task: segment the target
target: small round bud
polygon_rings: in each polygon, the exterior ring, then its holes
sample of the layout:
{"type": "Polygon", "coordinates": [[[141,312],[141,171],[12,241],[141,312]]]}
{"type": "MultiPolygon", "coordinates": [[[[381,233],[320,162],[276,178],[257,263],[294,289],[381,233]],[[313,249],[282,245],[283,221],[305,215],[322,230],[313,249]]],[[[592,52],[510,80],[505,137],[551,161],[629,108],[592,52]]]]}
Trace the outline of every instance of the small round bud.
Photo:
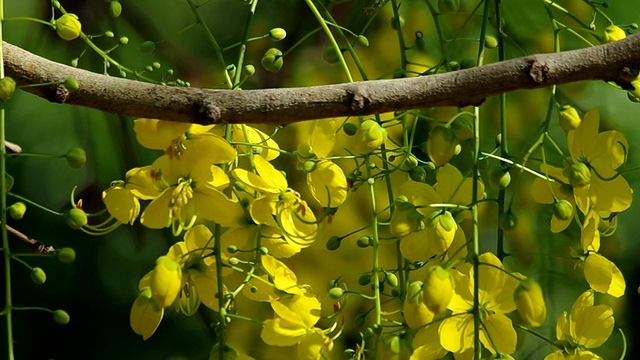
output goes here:
{"type": "Polygon", "coordinates": [[[447,63],[448,68],[452,71],[456,71],[460,69],[461,67],[459,62],[455,61],[451,61],[447,63]]]}
{"type": "Polygon", "coordinates": [[[80,87],[78,82],[76,79],[72,78],[68,78],[64,81],[63,85],[70,93],[74,93],[74,92],[78,91],[79,87],[80,87]]]}
{"type": "Polygon", "coordinates": [[[578,128],[581,124],[582,120],[576,109],[569,105],[564,105],[561,109],[559,113],[559,123],[562,129],[566,131],[574,130],[578,128]]]}
{"type": "Polygon", "coordinates": [[[7,77],[5,76],[4,78],[0,79],[0,99],[5,100],[12,98],[15,91],[16,86],[16,82],[11,77],[7,77]]]}
{"type": "Polygon", "coordinates": [[[74,249],[69,247],[64,247],[56,252],[56,257],[61,263],[65,264],[69,264],[74,262],[76,257],[76,253],[74,249]]]}
{"type": "Polygon", "coordinates": [[[509,172],[501,166],[497,165],[492,167],[488,171],[488,180],[490,187],[496,190],[504,189],[510,184],[511,180],[511,176],[509,172]]]}
{"type": "Polygon", "coordinates": [[[312,160],[308,160],[304,162],[302,166],[302,170],[307,173],[311,173],[312,172],[316,169],[317,165],[318,164],[314,161],[312,160]]]}
{"type": "Polygon", "coordinates": [[[67,223],[71,228],[75,229],[79,229],[88,223],[87,215],[82,209],[78,208],[72,208],[68,213],[66,219],[67,223]]]}
{"type": "Polygon", "coordinates": [[[252,76],[255,72],[256,70],[254,65],[248,64],[249,65],[245,65],[243,69],[243,74],[246,76],[252,76]]]}
{"type": "Polygon", "coordinates": [[[52,3],[53,7],[56,9],[60,9],[61,5],[59,2],[60,1],[54,0],[52,3]]]}
{"type": "Polygon", "coordinates": [[[109,13],[112,18],[116,18],[120,16],[122,11],[122,5],[119,1],[115,0],[110,2],[109,7],[109,13]]]}
{"type": "Polygon", "coordinates": [[[365,47],[369,47],[369,40],[364,35],[360,35],[357,37],[357,41],[361,46],[365,47]]]}
{"type": "Polygon", "coordinates": [[[358,284],[362,286],[366,286],[370,284],[371,283],[372,275],[369,273],[368,273],[361,275],[358,279],[358,284]]]}
{"type": "Polygon", "coordinates": [[[79,62],[79,59],[75,58],[77,59],[73,59],[70,64],[71,64],[72,67],[77,67],[79,62]]]}
{"type": "Polygon", "coordinates": [[[237,251],[238,253],[238,247],[235,245],[229,245],[227,248],[227,252],[231,253],[232,254],[236,253],[237,251]]]}
{"type": "Polygon", "coordinates": [[[485,46],[486,48],[491,49],[495,48],[498,46],[498,42],[496,38],[492,36],[485,36],[485,41],[484,39],[485,46]]]}
{"type": "Polygon", "coordinates": [[[359,238],[358,238],[356,242],[357,246],[362,248],[366,248],[370,246],[371,244],[371,238],[368,236],[363,236],[359,238]]]}
{"type": "Polygon", "coordinates": [[[10,217],[16,220],[22,219],[27,209],[26,204],[23,202],[17,202],[8,207],[7,210],[10,217]]]}
{"type": "Polygon", "coordinates": [[[471,68],[476,66],[476,60],[472,57],[464,57],[460,62],[460,68],[462,69],[466,69],[471,68]]]}
{"type": "Polygon", "coordinates": [[[584,163],[578,162],[566,166],[563,170],[563,174],[569,179],[569,183],[572,187],[577,188],[583,187],[591,183],[591,173],[589,168],[584,163]]]}
{"type": "Polygon", "coordinates": [[[326,248],[331,251],[336,250],[340,247],[342,239],[343,238],[341,238],[337,236],[333,236],[327,241],[326,246],[326,248]]]}
{"type": "Polygon", "coordinates": [[[556,217],[562,220],[569,220],[573,215],[573,206],[569,201],[565,200],[559,200],[554,203],[554,205],[553,212],[556,217]]]}
{"type": "Polygon", "coordinates": [[[339,287],[335,287],[329,290],[329,296],[334,299],[338,299],[342,297],[344,294],[344,289],[343,289],[339,287]]]}
{"type": "Polygon", "coordinates": [[[280,28],[274,28],[269,31],[269,38],[274,41],[279,41],[283,40],[286,36],[286,32],[284,29],[280,28]]]}
{"type": "Polygon", "coordinates": [[[46,274],[42,268],[38,267],[35,267],[31,269],[31,273],[30,275],[33,282],[38,285],[43,284],[46,282],[46,274]]]}
{"type": "Polygon", "coordinates": [[[329,44],[324,48],[323,53],[323,59],[327,62],[331,64],[337,63],[340,59],[336,52],[335,48],[330,44],[329,44]]]}
{"type": "Polygon", "coordinates": [[[83,167],[86,162],[86,155],[85,151],[81,148],[71,148],[65,156],[67,162],[70,167],[75,168],[79,168],[83,167]]]}
{"type": "Polygon", "coordinates": [[[140,46],[140,51],[144,53],[150,53],[154,51],[156,46],[156,43],[152,41],[144,41],[140,46]]]}
{"type": "Polygon", "coordinates": [[[154,70],[152,66],[148,65],[146,67],[145,65],[145,70],[149,72],[152,72],[154,70]]]}
{"type": "Polygon", "coordinates": [[[346,135],[351,136],[355,135],[358,129],[358,127],[356,124],[350,123],[346,123],[343,126],[343,130],[346,135]]]}
{"type": "Polygon", "coordinates": [[[14,179],[10,174],[6,173],[5,174],[5,189],[8,193],[13,187],[14,183],[14,179]]]}
{"type": "Polygon", "coordinates": [[[77,15],[69,13],[63,15],[55,21],[55,26],[58,36],[64,40],[69,41],[76,39],[80,35],[81,31],[81,24],[78,19],[77,15]]]}
{"type": "Polygon", "coordinates": [[[270,48],[263,56],[261,60],[262,65],[267,71],[274,72],[278,72],[282,68],[283,64],[283,56],[282,52],[278,49],[274,48],[270,48]]]}
{"type": "Polygon", "coordinates": [[[229,264],[234,265],[234,266],[239,264],[240,262],[240,260],[239,259],[235,257],[232,257],[228,259],[229,264]]]}
{"type": "Polygon", "coordinates": [[[155,69],[159,69],[161,68],[161,64],[158,62],[154,62],[150,65],[155,69]]]}
{"type": "Polygon", "coordinates": [[[356,134],[355,147],[356,152],[360,154],[368,154],[379,148],[387,140],[387,132],[377,121],[369,119],[364,121],[360,126],[356,134]]]}
{"type": "Polygon", "coordinates": [[[426,171],[423,167],[417,166],[419,167],[414,167],[409,173],[410,177],[413,181],[420,182],[424,182],[426,179],[426,171]]]}
{"type": "Polygon", "coordinates": [[[106,31],[104,34],[105,36],[109,38],[112,38],[116,35],[111,31],[106,31]]]}
{"type": "Polygon", "coordinates": [[[70,321],[70,315],[65,311],[60,309],[58,310],[53,311],[52,315],[55,322],[61,325],[65,325],[69,323],[70,321]]]}
{"type": "Polygon", "coordinates": [[[386,273],[386,277],[385,281],[392,287],[394,287],[398,286],[399,281],[397,276],[395,274],[391,273],[386,273]]]}
{"type": "Polygon", "coordinates": [[[269,252],[267,247],[261,246],[258,250],[260,254],[261,255],[263,256],[268,254],[269,252]]]}
{"type": "Polygon", "coordinates": [[[121,37],[120,37],[119,41],[121,45],[127,45],[129,42],[129,38],[125,36],[121,37]]]}

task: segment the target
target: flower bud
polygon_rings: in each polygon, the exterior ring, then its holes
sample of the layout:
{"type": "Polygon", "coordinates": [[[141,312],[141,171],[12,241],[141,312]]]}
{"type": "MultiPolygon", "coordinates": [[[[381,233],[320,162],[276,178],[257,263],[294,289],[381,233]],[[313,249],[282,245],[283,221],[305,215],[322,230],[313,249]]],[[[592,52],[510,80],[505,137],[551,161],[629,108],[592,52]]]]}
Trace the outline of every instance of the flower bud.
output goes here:
{"type": "Polygon", "coordinates": [[[510,173],[505,169],[501,166],[497,165],[492,167],[488,171],[488,180],[490,187],[496,190],[504,189],[510,184],[511,178],[510,173]]]}
{"type": "Polygon", "coordinates": [[[151,291],[159,306],[165,308],[170,306],[174,302],[182,287],[182,273],[181,264],[168,256],[161,256],[156,261],[156,265],[151,274],[150,283],[151,291]]]}
{"type": "Polygon", "coordinates": [[[430,130],[428,139],[426,143],[426,152],[433,163],[437,166],[441,166],[450,161],[455,154],[456,149],[456,145],[458,145],[458,141],[453,130],[446,126],[438,125],[430,130]]]}
{"type": "Polygon", "coordinates": [[[5,188],[6,192],[10,192],[13,187],[15,181],[14,179],[10,174],[6,173],[5,174],[5,188]]]}
{"type": "Polygon", "coordinates": [[[55,25],[57,34],[64,40],[69,41],[76,39],[80,35],[81,31],[81,24],[75,14],[68,13],[63,15],[55,21],[55,25]]]}
{"type": "Polygon", "coordinates": [[[604,39],[605,43],[609,43],[620,40],[626,38],[626,33],[624,30],[619,27],[615,25],[611,25],[605,28],[604,36],[604,39]]]}
{"type": "Polygon", "coordinates": [[[361,275],[358,279],[358,284],[362,286],[366,286],[370,284],[372,279],[372,275],[369,273],[368,273],[361,275]]]}
{"type": "Polygon", "coordinates": [[[418,166],[419,167],[414,167],[409,173],[410,177],[413,181],[420,182],[424,182],[426,179],[426,175],[427,175],[426,171],[424,167],[418,166]]]}
{"type": "Polygon", "coordinates": [[[355,135],[358,130],[358,126],[356,124],[350,123],[345,123],[343,126],[343,130],[346,135],[351,136],[355,135]]]}
{"type": "Polygon", "coordinates": [[[255,72],[255,66],[250,64],[246,65],[245,65],[243,69],[243,74],[246,76],[252,76],[255,72]]]}
{"type": "Polygon", "coordinates": [[[556,201],[554,204],[553,210],[553,214],[558,218],[562,220],[566,220],[570,219],[573,215],[573,205],[568,201],[563,199],[563,200],[556,201]]]}
{"type": "Polygon", "coordinates": [[[129,38],[125,36],[119,38],[119,43],[122,45],[127,45],[129,42],[129,38]]]}
{"type": "Polygon", "coordinates": [[[355,149],[358,154],[368,154],[379,148],[387,140],[387,131],[374,120],[365,120],[360,126],[356,134],[355,145],[355,149]]]}
{"type": "Polygon", "coordinates": [[[438,0],[438,8],[440,12],[456,12],[459,10],[460,6],[460,0],[438,0]]]}
{"type": "Polygon", "coordinates": [[[498,42],[496,38],[492,36],[485,36],[485,41],[484,39],[485,46],[486,48],[491,49],[495,48],[498,46],[498,42]]]}
{"type": "Polygon", "coordinates": [[[356,40],[361,46],[365,47],[369,47],[369,40],[363,35],[359,35],[356,40]]]}
{"type": "Polygon", "coordinates": [[[262,65],[267,71],[274,72],[278,72],[282,68],[283,64],[283,56],[282,52],[278,49],[274,48],[270,48],[263,56],[261,60],[262,65]]]}
{"type": "Polygon", "coordinates": [[[316,169],[317,165],[316,161],[310,160],[306,160],[302,165],[302,170],[307,173],[311,173],[312,172],[316,169]]]}
{"type": "Polygon", "coordinates": [[[86,162],[86,155],[85,151],[81,148],[71,148],[65,156],[67,162],[70,167],[75,168],[79,168],[83,167],[86,162]]]}
{"type": "Polygon", "coordinates": [[[476,66],[476,59],[472,57],[464,57],[460,62],[460,68],[462,69],[466,69],[471,68],[476,66]]]}
{"type": "Polygon", "coordinates": [[[15,91],[16,86],[16,82],[11,77],[7,77],[5,76],[4,78],[0,79],[0,99],[5,100],[12,98],[15,91]]]}
{"type": "Polygon", "coordinates": [[[105,31],[104,35],[109,38],[112,38],[116,35],[111,31],[105,31]]]}
{"type": "Polygon", "coordinates": [[[400,201],[396,200],[395,205],[395,210],[392,215],[390,221],[390,233],[392,236],[400,239],[408,235],[413,232],[417,231],[420,227],[422,216],[416,209],[414,205],[408,202],[400,201]]]}
{"type": "Polygon", "coordinates": [[[69,323],[70,321],[70,316],[66,311],[58,309],[58,310],[53,311],[52,315],[55,322],[61,325],[65,325],[69,323]]]}
{"type": "Polygon", "coordinates": [[[454,285],[452,277],[448,271],[439,266],[434,266],[429,268],[427,274],[423,287],[423,302],[428,308],[436,314],[441,314],[446,310],[454,294],[454,285]]]}
{"type": "Polygon", "coordinates": [[[591,182],[591,173],[589,168],[585,164],[580,162],[570,164],[563,169],[563,173],[568,179],[571,186],[575,188],[583,187],[587,185],[591,182]]]}
{"type": "Polygon", "coordinates": [[[74,249],[69,247],[64,247],[56,252],[55,255],[58,260],[59,261],[64,264],[69,264],[74,262],[76,257],[76,253],[74,249]]]}
{"type": "Polygon", "coordinates": [[[341,238],[337,236],[333,236],[327,241],[326,246],[326,248],[331,251],[336,250],[340,247],[342,239],[343,238],[341,238]]]}
{"type": "Polygon", "coordinates": [[[357,246],[362,248],[366,248],[370,246],[371,244],[371,237],[367,236],[363,236],[359,238],[358,238],[356,242],[357,246]]]}
{"type": "Polygon", "coordinates": [[[578,128],[581,124],[582,120],[576,109],[569,105],[564,105],[561,109],[559,113],[559,123],[562,129],[566,131],[574,130],[578,128]]]}
{"type": "Polygon", "coordinates": [[[274,41],[279,41],[283,40],[286,36],[286,32],[284,29],[280,28],[274,28],[269,31],[269,38],[274,41]]]}
{"type": "Polygon", "coordinates": [[[386,273],[386,277],[385,279],[386,283],[390,285],[391,287],[395,287],[398,286],[399,281],[396,275],[392,273],[386,273]]]}
{"type": "Polygon", "coordinates": [[[39,285],[45,283],[46,281],[46,274],[42,268],[38,267],[35,267],[31,269],[31,279],[34,283],[39,285]]]}
{"type": "Polygon", "coordinates": [[[152,41],[144,41],[140,46],[140,51],[144,53],[150,53],[154,51],[155,49],[156,43],[152,41]]]}
{"type": "Polygon", "coordinates": [[[79,84],[77,80],[73,78],[68,78],[64,81],[63,86],[71,93],[73,93],[79,90],[79,84]]]}
{"type": "Polygon", "coordinates": [[[530,326],[538,327],[542,325],[546,318],[546,306],[540,285],[536,281],[529,279],[521,282],[514,292],[514,299],[518,313],[524,323],[530,326]]]}
{"type": "Polygon", "coordinates": [[[334,47],[330,44],[329,44],[324,48],[323,53],[323,59],[327,62],[331,64],[337,63],[340,60],[338,56],[334,47]]]}
{"type": "Polygon", "coordinates": [[[10,217],[16,220],[18,220],[22,219],[27,209],[26,204],[23,202],[17,202],[8,207],[7,210],[10,217]]]}
{"type": "Polygon", "coordinates": [[[66,221],[69,226],[74,229],[79,229],[88,223],[88,219],[86,213],[82,209],[78,208],[72,208],[67,214],[66,221]]]}
{"type": "Polygon", "coordinates": [[[334,299],[338,299],[342,297],[345,291],[341,288],[339,287],[335,287],[329,290],[329,296],[334,299]]]}
{"type": "Polygon", "coordinates": [[[119,1],[115,0],[110,2],[109,7],[109,11],[110,15],[112,18],[116,18],[120,16],[122,11],[122,5],[119,1]]]}

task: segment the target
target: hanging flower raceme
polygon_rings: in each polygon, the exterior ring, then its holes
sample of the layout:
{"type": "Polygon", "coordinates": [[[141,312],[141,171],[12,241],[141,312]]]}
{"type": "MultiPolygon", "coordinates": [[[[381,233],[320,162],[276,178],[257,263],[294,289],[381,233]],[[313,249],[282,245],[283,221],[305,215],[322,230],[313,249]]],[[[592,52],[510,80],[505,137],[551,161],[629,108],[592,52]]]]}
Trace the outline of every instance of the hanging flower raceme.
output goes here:
{"type": "Polygon", "coordinates": [[[299,193],[288,187],[288,183],[284,175],[273,167],[268,161],[261,157],[254,157],[254,164],[258,175],[243,169],[235,169],[231,172],[237,180],[246,186],[259,193],[258,197],[251,202],[249,208],[252,219],[256,223],[279,228],[286,240],[302,247],[306,247],[312,244],[317,234],[317,226],[315,216],[305,201],[301,199],[299,193]]]}
{"type": "Polygon", "coordinates": [[[557,350],[546,356],[544,360],[577,359],[603,359],[587,349],[599,348],[610,336],[613,330],[615,324],[615,320],[613,316],[613,309],[607,305],[594,305],[594,290],[588,290],[580,295],[576,300],[573,305],[570,313],[564,312],[558,320],[556,327],[556,335],[559,342],[561,342],[558,347],[564,350],[557,350]]]}
{"type": "Polygon", "coordinates": [[[193,315],[201,303],[215,311],[219,311],[218,288],[218,281],[213,246],[213,234],[205,225],[198,225],[185,232],[184,240],[173,245],[165,255],[157,259],[155,268],[144,276],[139,283],[139,294],[132,308],[130,318],[132,329],[146,340],[154,333],[163,317],[164,309],[177,303],[178,308],[186,315],[193,315]]]}
{"type": "MultiPolygon", "coordinates": [[[[436,184],[432,186],[421,182],[409,181],[401,185],[399,193],[421,214],[425,217],[425,226],[421,230],[407,233],[402,239],[400,247],[403,255],[411,261],[426,261],[434,255],[445,253],[454,243],[456,251],[466,243],[464,234],[455,220],[454,213],[462,218],[469,216],[464,210],[442,207],[430,207],[434,204],[466,207],[472,200],[472,178],[463,178],[461,173],[453,166],[445,163],[442,167],[438,168],[436,176],[436,184]]],[[[482,183],[478,183],[478,193],[483,195],[484,189],[482,183]]],[[[459,252],[457,256],[464,257],[466,253],[464,250],[459,252]]],[[[417,225],[413,221],[408,228],[412,229],[417,225]]],[[[392,222],[395,227],[396,223],[392,218],[392,222]]],[[[410,216],[413,220],[416,216],[410,216]]]]}
{"type": "MultiPolygon", "coordinates": [[[[518,274],[508,275],[499,259],[493,253],[484,253],[479,256],[479,296],[478,300],[483,324],[480,329],[480,342],[492,353],[512,354],[516,349],[516,332],[511,321],[506,315],[517,308],[512,295],[519,284],[518,278],[523,278],[518,274]]],[[[455,279],[455,293],[448,306],[453,312],[453,316],[443,319],[439,329],[440,344],[446,349],[454,353],[466,353],[474,348],[474,317],[471,312],[474,302],[474,274],[472,264],[466,263],[458,269],[449,269],[455,279]]]]}

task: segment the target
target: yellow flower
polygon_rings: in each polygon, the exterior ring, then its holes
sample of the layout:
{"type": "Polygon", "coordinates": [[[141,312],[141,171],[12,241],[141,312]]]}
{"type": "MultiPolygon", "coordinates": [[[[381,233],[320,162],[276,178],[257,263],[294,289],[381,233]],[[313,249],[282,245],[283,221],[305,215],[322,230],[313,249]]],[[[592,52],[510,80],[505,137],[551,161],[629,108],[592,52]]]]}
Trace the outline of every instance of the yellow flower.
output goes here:
{"type": "Polygon", "coordinates": [[[625,38],[626,38],[626,32],[619,27],[615,25],[610,25],[605,28],[604,35],[605,44],[606,43],[608,43],[621,40],[625,38]]]}
{"type": "Polygon", "coordinates": [[[179,293],[182,287],[182,268],[180,263],[175,259],[169,256],[161,256],[156,261],[156,265],[154,269],[150,274],[150,282],[149,284],[153,297],[157,302],[160,307],[165,308],[173,304],[179,293]]]}
{"type": "Polygon", "coordinates": [[[111,187],[102,192],[102,198],[109,213],[121,223],[128,223],[132,225],[140,212],[140,204],[138,198],[129,190],[124,187],[122,183],[114,183],[111,187]]]}
{"type": "Polygon", "coordinates": [[[597,211],[613,212],[620,212],[629,208],[632,200],[632,192],[627,181],[617,172],[621,165],[625,162],[629,146],[625,136],[617,131],[606,131],[599,134],[599,116],[597,110],[591,110],[585,114],[583,121],[577,129],[568,132],[567,142],[571,158],[565,167],[564,172],[569,180],[569,184],[573,186],[576,203],[582,212],[586,215],[592,204],[597,211]]]}
{"type": "Polygon", "coordinates": [[[615,297],[620,297],[625,294],[626,284],[622,272],[618,269],[616,265],[605,257],[595,252],[590,252],[584,261],[583,268],[585,278],[593,290],[611,295],[615,297]]]}
{"type": "Polygon", "coordinates": [[[419,281],[414,281],[409,285],[406,297],[403,306],[403,313],[406,324],[413,329],[417,329],[433,321],[435,315],[426,305],[424,302],[423,282],[419,281]]]}
{"type": "Polygon", "coordinates": [[[423,301],[431,311],[437,314],[443,313],[447,308],[454,294],[454,282],[451,274],[440,266],[433,266],[428,269],[423,289],[423,301]]]}
{"type": "MultiPolygon", "coordinates": [[[[547,180],[537,177],[535,178],[532,189],[532,194],[535,201],[544,204],[554,204],[558,201],[563,200],[568,201],[575,210],[576,205],[574,193],[567,177],[563,174],[562,169],[557,168],[543,164],[540,167],[540,171],[555,180],[548,182],[547,180]]],[[[562,218],[554,211],[552,215],[550,230],[554,233],[558,233],[563,231],[570,225],[576,215],[574,210],[572,216],[562,218]]]]}
{"type": "MultiPolygon", "coordinates": [[[[479,272],[479,299],[483,326],[480,329],[480,342],[493,354],[499,353],[508,354],[515,352],[517,336],[511,321],[505,314],[517,309],[512,295],[520,282],[513,277],[505,274],[503,266],[497,257],[491,253],[485,253],[479,256],[480,263],[479,272]]],[[[450,270],[456,281],[456,291],[449,305],[454,315],[443,320],[438,331],[441,345],[446,349],[454,353],[465,353],[474,347],[474,318],[470,311],[473,307],[474,299],[473,295],[474,283],[473,269],[470,264],[466,263],[458,270],[452,269],[450,270]]]]}
{"type": "Polygon", "coordinates": [[[252,219],[256,223],[280,228],[284,237],[287,241],[302,247],[307,247],[313,243],[317,234],[317,226],[315,216],[305,201],[301,199],[299,193],[289,188],[285,176],[273,167],[268,161],[261,157],[254,157],[254,164],[258,175],[243,169],[234,169],[232,173],[237,180],[261,194],[258,198],[252,201],[249,208],[252,219]]]}
{"type": "Polygon", "coordinates": [[[546,306],[541,287],[535,280],[528,279],[520,283],[514,293],[514,300],[516,304],[518,314],[525,324],[536,327],[542,326],[546,318],[546,306]]]}
{"type": "MultiPolygon", "coordinates": [[[[573,304],[570,315],[564,312],[558,320],[556,327],[556,335],[558,340],[562,342],[566,352],[564,353],[557,351],[547,356],[544,360],[567,359],[588,359],[587,355],[592,354],[591,352],[586,350],[596,348],[602,345],[609,337],[613,330],[615,322],[612,308],[606,305],[594,305],[594,290],[588,290],[580,295],[573,304]]],[[[589,359],[597,359],[600,357],[589,357],[589,359]]]]}
{"type": "Polygon", "coordinates": [[[64,40],[69,41],[76,39],[80,35],[81,31],[81,24],[78,19],[77,15],[69,13],[63,15],[55,21],[55,26],[57,34],[64,40]]]}

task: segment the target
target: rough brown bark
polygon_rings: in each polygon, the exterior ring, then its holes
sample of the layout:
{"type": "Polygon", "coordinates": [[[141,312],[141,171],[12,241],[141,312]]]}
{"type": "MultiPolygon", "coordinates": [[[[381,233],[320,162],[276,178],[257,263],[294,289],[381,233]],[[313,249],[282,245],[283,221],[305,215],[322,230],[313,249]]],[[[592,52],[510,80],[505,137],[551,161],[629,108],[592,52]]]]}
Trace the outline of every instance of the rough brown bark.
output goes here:
{"type": "Polygon", "coordinates": [[[304,120],[343,116],[354,116],[418,108],[448,106],[462,106],[480,104],[489,96],[519,89],[531,89],[586,80],[598,80],[613,81],[624,88],[631,89],[630,83],[637,75],[640,68],[640,33],[617,42],[584,49],[550,54],[539,54],[464,70],[421,77],[348,83],[323,86],[236,91],[164,86],[102,75],[60,64],[40,57],[8,43],[2,43],[7,76],[13,77],[19,85],[63,81],[71,76],[80,83],[80,90],[71,94],[61,85],[32,87],[23,89],[53,102],[85,106],[121,115],[206,124],[251,123],[286,124],[304,120]]]}

